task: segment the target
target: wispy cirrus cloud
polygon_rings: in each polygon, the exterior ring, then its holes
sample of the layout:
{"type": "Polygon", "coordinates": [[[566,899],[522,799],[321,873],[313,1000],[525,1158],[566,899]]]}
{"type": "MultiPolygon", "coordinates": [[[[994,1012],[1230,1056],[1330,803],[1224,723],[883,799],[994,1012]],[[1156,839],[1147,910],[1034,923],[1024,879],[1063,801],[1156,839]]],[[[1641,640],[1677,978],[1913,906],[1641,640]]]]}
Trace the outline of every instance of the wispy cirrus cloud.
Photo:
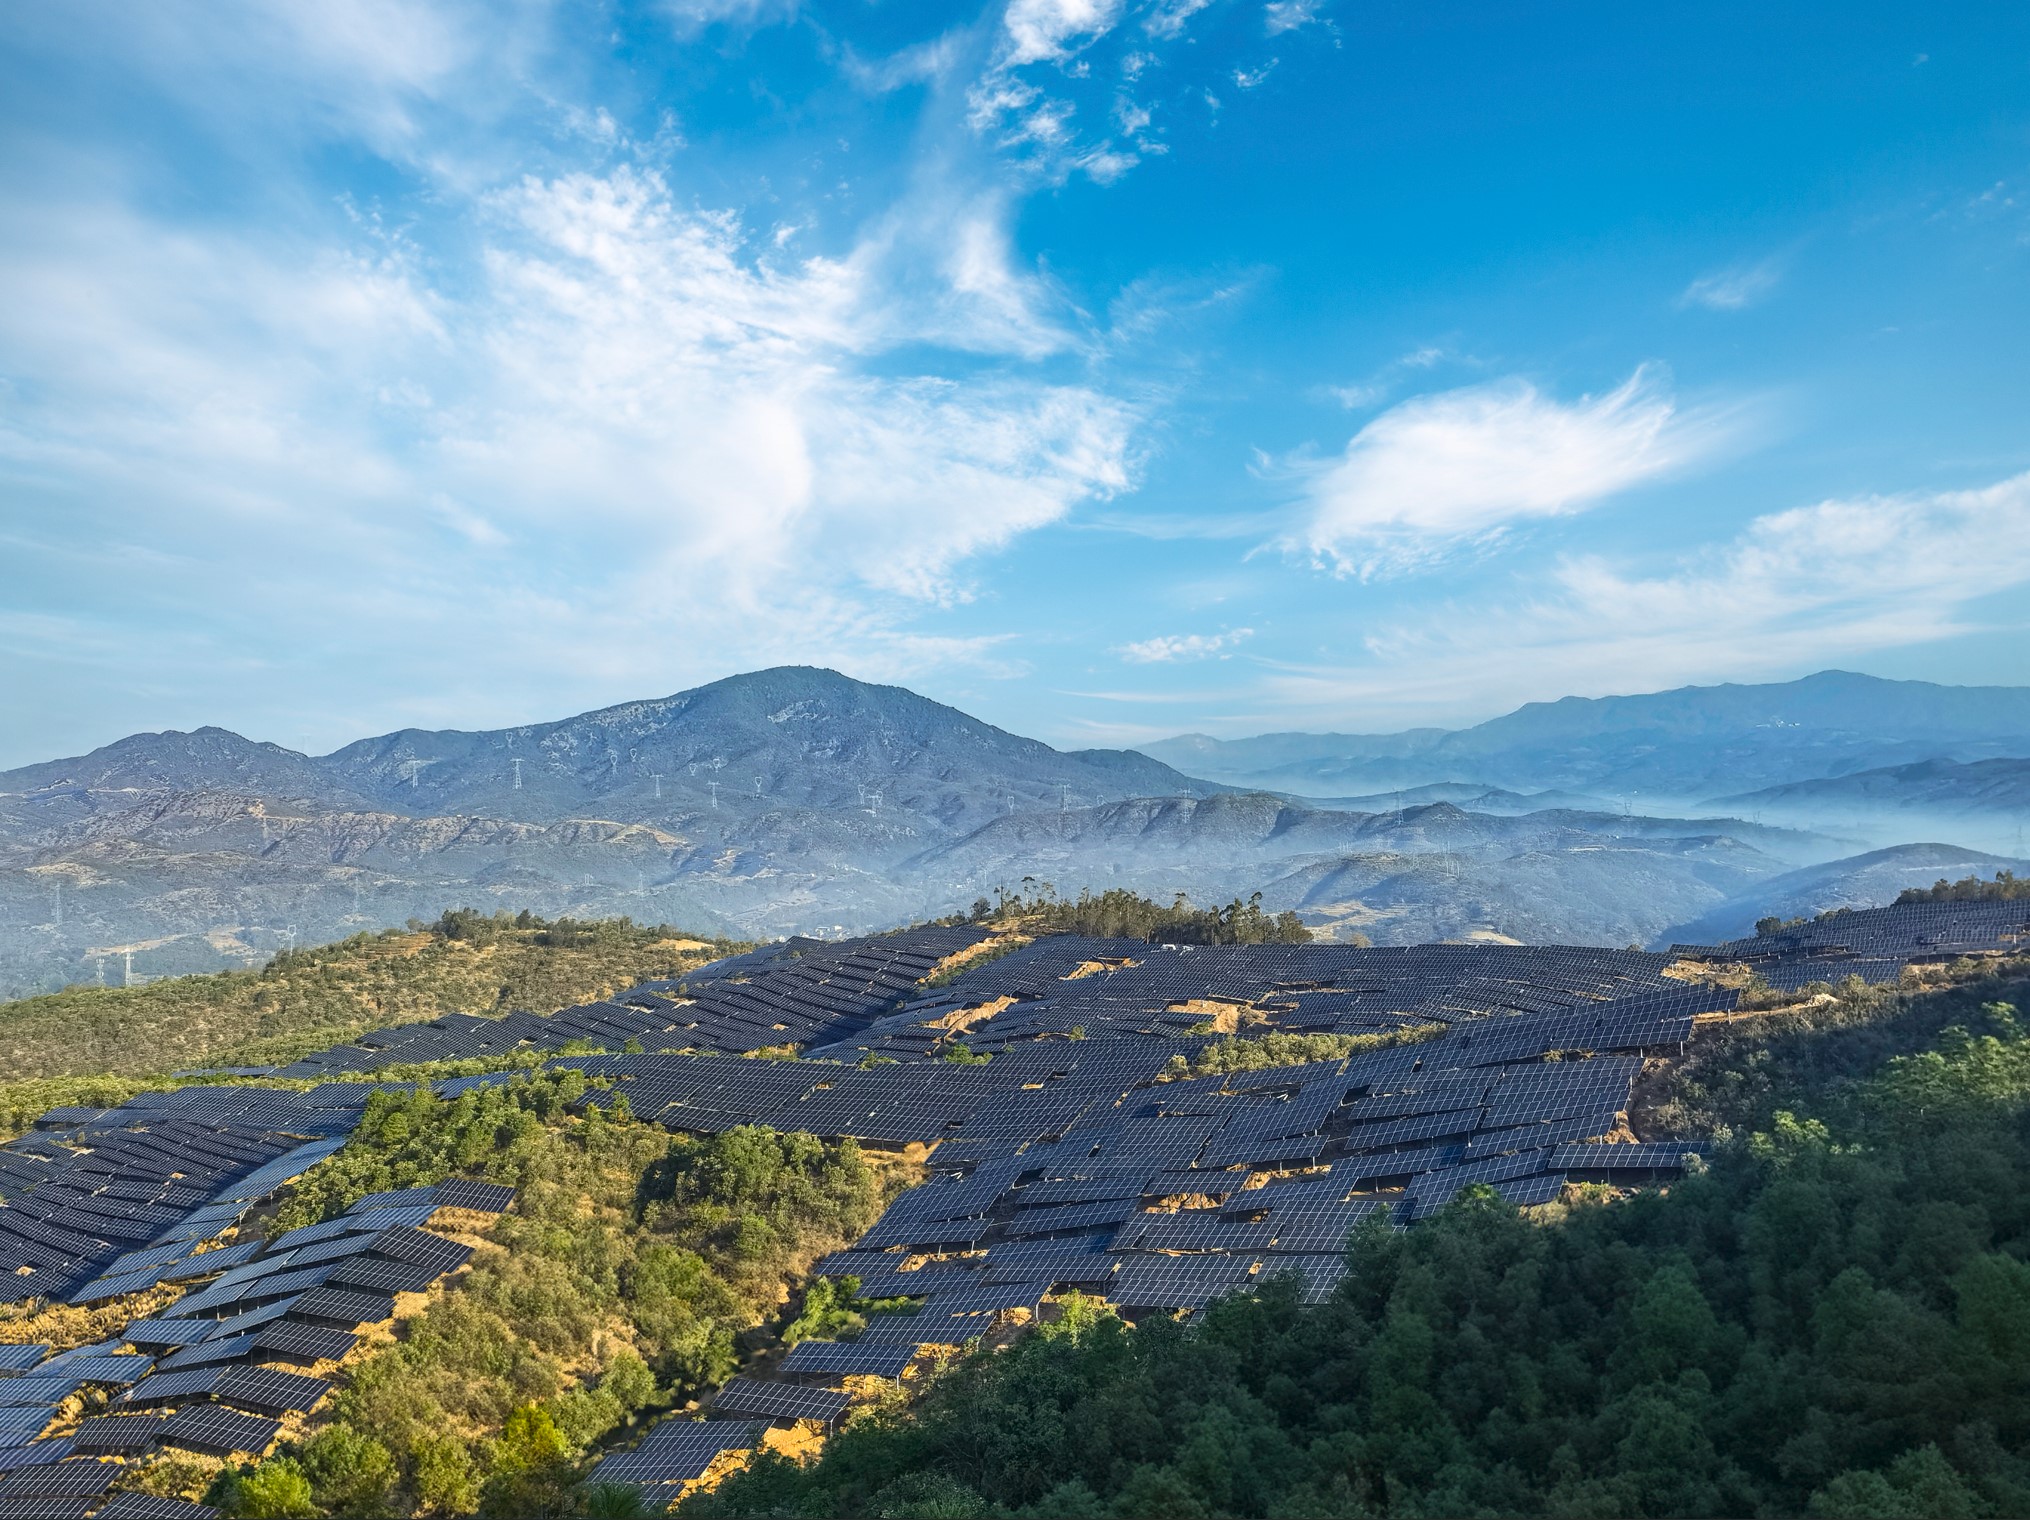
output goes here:
{"type": "Polygon", "coordinates": [[[1253,628],[1242,627],[1211,635],[1175,635],[1159,636],[1123,645],[1115,651],[1123,660],[1138,664],[1171,663],[1202,660],[1215,657],[1226,658],[1234,647],[1252,637],[1253,628]]]}
{"type": "Polygon", "coordinates": [[[1659,371],[1645,366],[1611,392],[1563,403],[1520,378],[1417,397],[1382,413],[1353,436],[1339,460],[1305,467],[1304,524],[1294,541],[1340,574],[1369,578],[1426,565],[1461,544],[1501,533],[1517,523],[1584,511],[1623,491],[1673,472],[1711,452],[1725,435],[1717,417],[1683,412],[1659,371]]]}
{"type": "Polygon", "coordinates": [[[1776,289],[1784,274],[1784,261],[1774,257],[1754,262],[1733,265],[1695,277],[1678,297],[1679,307],[1695,306],[1714,311],[1729,312],[1741,310],[1758,303],[1776,289]]]}

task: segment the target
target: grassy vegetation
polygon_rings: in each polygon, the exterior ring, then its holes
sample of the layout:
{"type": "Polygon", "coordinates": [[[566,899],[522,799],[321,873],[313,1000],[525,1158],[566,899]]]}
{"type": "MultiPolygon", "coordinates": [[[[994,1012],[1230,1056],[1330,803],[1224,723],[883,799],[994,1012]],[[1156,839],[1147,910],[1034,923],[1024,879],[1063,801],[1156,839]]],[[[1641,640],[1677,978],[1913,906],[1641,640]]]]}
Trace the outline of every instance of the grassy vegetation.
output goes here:
{"type": "Polygon", "coordinates": [[[479,915],[465,910],[449,912],[435,924],[354,936],[340,943],[279,954],[262,969],[182,977],[128,990],[81,986],[0,1006],[0,1111],[17,1102],[8,1089],[25,1080],[64,1077],[148,1077],[174,1065],[279,1063],[385,1025],[434,1018],[450,1012],[501,1014],[520,1007],[544,1012],[611,994],[641,980],[670,975],[740,946],[694,938],[666,925],[640,926],[624,919],[585,923],[479,915]]]}
{"type": "Polygon", "coordinates": [[[1983,1004],[2003,1000],[2030,1007],[2023,983],[2030,974],[2030,959],[1960,963],[1908,974],[1900,984],[1872,986],[1852,977],[1837,985],[1808,986],[1778,1008],[1701,1027],[1686,1058],[1641,1092],[1644,1131],[1725,1139],[1770,1125],[1778,1108],[1796,1108],[1806,1093],[1813,1111],[1844,1123],[1855,1118],[1846,1109],[1867,1080],[1893,1058],[1936,1048],[1947,1027],[1981,1023],[1983,1004]]]}
{"type": "Polygon", "coordinates": [[[1089,1307],[1002,1353],[959,1359],[914,1409],[873,1412],[803,1468],[769,1457],[683,1509],[689,1515],[1375,1516],[1636,1515],[1980,1516],[2030,1512],[2030,1044],[2012,1001],[2030,996],[2020,973],[1938,990],[1845,997],[1780,1039],[1743,1094],[1691,1083],[1680,1101],[1758,1122],[1680,1184],[1607,1207],[1604,1189],[1582,1190],[1526,1219],[1481,1188],[1407,1234],[1367,1224],[1350,1241],[1350,1278],[1328,1304],[1305,1308],[1285,1286],[1226,1301],[1187,1326],[1159,1318],[1132,1329],[1089,1307]]]}
{"type": "Polygon", "coordinates": [[[1302,1063],[1341,1059],[1360,1052],[1425,1041],[1447,1034],[1449,1026],[1435,1022],[1384,1033],[1359,1035],[1303,1034],[1273,1031],[1254,1037],[1231,1037],[1212,1042],[1190,1056],[1172,1056],[1166,1073],[1171,1076],[1190,1077],[1255,1070],[1302,1063]]]}
{"type": "Polygon", "coordinates": [[[470,1270],[433,1299],[402,1335],[359,1360],[312,1430],[253,1470],[222,1475],[210,1492],[232,1514],[538,1514],[575,1513],[585,1456],[628,1422],[679,1403],[734,1373],[757,1329],[771,1323],[814,1259],[862,1232],[883,1206],[881,1179],[854,1145],[746,1127],[705,1141],[681,1137],[592,1108],[573,1111],[587,1084],[581,1073],[541,1073],[455,1099],[376,1095],[353,1142],[306,1178],[277,1219],[280,1229],[335,1214],[367,1193],[465,1174],[510,1183],[520,1190],[514,1210],[493,1225],[470,1270]]]}
{"type": "Polygon", "coordinates": [[[975,904],[973,918],[1029,934],[1075,934],[1095,937],[1137,939],[1152,943],[1207,945],[1307,943],[1312,936],[1293,911],[1275,915],[1262,910],[1259,892],[1221,907],[1196,908],[1181,892],[1168,906],[1123,888],[1097,894],[1083,890],[1075,900],[1058,899],[1049,884],[1032,884],[1028,895],[1004,896],[992,906],[984,898],[975,904]]]}

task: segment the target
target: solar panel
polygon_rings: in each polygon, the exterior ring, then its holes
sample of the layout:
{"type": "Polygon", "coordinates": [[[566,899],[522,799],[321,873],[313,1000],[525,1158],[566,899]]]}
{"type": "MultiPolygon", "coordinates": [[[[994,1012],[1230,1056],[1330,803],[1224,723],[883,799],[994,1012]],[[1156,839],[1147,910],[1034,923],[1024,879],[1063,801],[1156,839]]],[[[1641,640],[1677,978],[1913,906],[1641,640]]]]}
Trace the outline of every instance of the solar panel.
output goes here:
{"type": "Polygon", "coordinates": [[[30,1375],[0,1381],[0,1406],[54,1406],[84,1386],[84,1381],[75,1377],[58,1375],[30,1375]]]}
{"type": "Polygon", "coordinates": [[[357,1345],[359,1337],[352,1333],[286,1321],[282,1321],[261,1329],[251,1339],[252,1348],[262,1353],[310,1361],[339,1360],[357,1345]]]}
{"type": "Polygon", "coordinates": [[[756,1421],[732,1419],[690,1420],[674,1417],[657,1424],[635,1448],[606,1458],[595,1470],[592,1481],[649,1485],[689,1482],[701,1476],[724,1452],[750,1449],[757,1444],[764,1426],[756,1421]]]}
{"type": "Polygon", "coordinates": [[[211,1393],[223,1372],[218,1368],[204,1368],[178,1372],[157,1373],[131,1388],[118,1402],[122,1407],[139,1408],[159,1406],[211,1393]]]}
{"type": "Polygon", "coordinates": [[[386,1229],[373,1237],[372,1250],[378,1255],[428,1268],[435,1275],[448,1274],[464,1264],[472,1254],[472,1248],[411,1226],[386,1229]]]}
{"type": "Polygon", "coordinates": [[[118,1464],[89,1459],[71,1459],[51,1466],[26,1469],[0,1481],[0,1499],[90,1498],[106,1493],[122,1472],[118,1464]]]}
{"type": "Polygon", "coordinates": [[[27,1371],[42,1361],[50,1349],[47,1345],[35,1344],[0,1345],[0,1377],[11,1377],[27,1371]]]}
{"type": "Polygon", "coordinates": [[[0,1497],[0,1517],[24,1517],[28,1520],[84,1520],[93,1513],[98,1501],[95,1497],[36,1498],[0,1497]]]}
{"type": "Polygon", "coordinates": [[[67,1301],[74,1305],[88,1305],[147,1290],[162,1281],[160,1271],[151,1269],[117,1278],[102,1278],[89,1282],[67,1295],[67,1301]]]}
{"type": "Polygon", "coordinates": [[[126,1354],[72,1358],[61,1361],[62,1375],[87,1384],[122,1387],[132,1385],[146,1376],[153,1363],[152,1358],[140,1355],[126,1354]]]}
{"type": "Polygon", "coordinates": [[[1705,1143],[1694,1141],[1663,1141],[1632,1144],[1562,1144],[1554,1150],[1550,1164],[1554,1169],[1579,1172],[1668,1170],[1681,1168],[1686,1154],[1704,1155],[1705,1143]]]}
{"type": "Polygon", "coordinates": [[[390,1261],[373,1256],[359,1256],[342,1261],[332,1269],[330,1279],[334,1285],[394,1294],[420,1292],[429,1287],[439,1275],[428,1268],[411,1263],[390,1261]]]}
{"type": "Polygon", "coordinates": [[[73,1438],[77,1451],[95,1454],[124,1454],[152,1450],[159,1436],[164,1422],[160,1417],[151,1415],[108,1415],[83,1420],[73,1438]]]}
{"type": "Polygon", "coordinates": [[[0,1407],[0,1444],[14,1445],[30,1441],[41,1434],[56,1418],[55,1406],[34,1407],[0,1407]]]}
{"type": "Polygon", "coordinates": [[[0,1475],[54,1464],[74,1455],[76,1443],[72,1437],[35,1439],[19,1445],[0,1446],[0,1475]]]}
{"type": "Polygon", "coordinates": [[[890,1378],[898,1377],[916,1358],[914,1346],[849,1342],[805,1341],[791,1349],[777,1369],[784,1375],[817,1374],[831,1376],[863,1375],[890,1378]]]}
{"type": "Polygon", "coordinates": [[[456,1208],[496,1214],[504,1212],[513,1202],[517,1192],[513,1187],[466,1178],[451,1178],[438,1185],[435,1202],[439,1208],[456,1208]]]}
{"type": "Polygon", "coordinates": [[[1124,1266],[1106,1290],[1108,1298],[1118,1305],[1159,1308],[1198,1308],[1218,1297],[1247,1285],[1252,1279],[1253,1258],[1208,1257],[1134,1262],[1124,1266]]]}
{"type": "Polygon", "coordinates": [[[814,1420],[829,1423],[843,1413],[851,1401],[847,1394],[833,1390],[737,1377],[722,1387],[714,1397],[714,1408],[778,1419],[814,1420]]]}
{"type": "Polygon", "coordinates": [[[400,1207],[427,1204],[438,1206],[438,1185],[432,1185],[365,1195],[349,1207],[348,1212],[384,1207],[400,1207]]]}
{"type": "Polygon", "coordinates": [[[214,1392],[217,1399],[261,1413],[301,1412],[313,1409],[329,1390],[330,1384],[326,1379],[259,1367],[233,1367],[225,1370],[218,1380],[214,1392]]]}
{"type": "Polygon", "coordinates": [[[177,1351],[158,1364],[160,1371],[174,1372],[224,1364],[249,1358],[254,1352],[254,1335],[245,1334],[218,1340],[209,1340],[177,1351]]]}
{"type": "Polygon", "coordinates": [[[213,1405],[194,1405],[179,1411],[165,1422],[160,1438],[163,1443],[213,1455],[228,1456],[242,1453],[263,1455],[279,1434],[280,1424],[276,1420],[256,1417],[213,1405]]]}
{"type": "Polygon", "coordinates": [[[288,1312],[291,1318],[332,1324],[335,1328],[348,1329],[368,1324],[377,1324],[392,1317],[395,1305],[391,1296],[331,1287],[320,1287],[295,1300],[288,1312]]]}
{"type": "Polygon", "coordinates": [[[96,1520],[215,1520],[220,1512],[211,1507],[174,1498],[128,1490],[114,1495],[96,1514],[96,1520]]]}
{"type": "Polygon", "coordinates": [[[134,1345],[151,1348],[184,1346],[205,1339],[215,1328],[210,1322],[201,1320],[168,1320],[151,1318],[131,1322],[122,1333],[123,1339],[134,1345]]]}
{"type": "Polygon", "coordinates": [[[293,1311],[298,1299],[283,1299],[226,1319],[210,1323],[210,1334],[207,1339],[222,1339],[238,1336],[279,1319],[293,1311]]]}

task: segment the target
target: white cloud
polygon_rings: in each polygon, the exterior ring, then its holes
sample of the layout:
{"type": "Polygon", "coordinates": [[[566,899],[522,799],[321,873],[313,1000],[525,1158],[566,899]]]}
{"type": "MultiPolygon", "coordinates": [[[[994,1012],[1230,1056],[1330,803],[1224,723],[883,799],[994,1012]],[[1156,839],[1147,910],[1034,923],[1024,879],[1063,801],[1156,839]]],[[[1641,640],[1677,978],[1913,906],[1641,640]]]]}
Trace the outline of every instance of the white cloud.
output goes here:
{"type": "Polygon", "coordinates": [[[1316,558],[1343,573],[1368,577],[1425,564],[1460,542],[1483,538],[1519,521],[1575,513],[1683,465],[1713,447],[1719,431],[1710,419],[1683,417],[1656,372],[1640,368],[1625,384],[1603,395],[1562,404],[1523,380],[1513,380],[1419,397],[1396,406],[1360,429],[1338,461],[1310,469],[1303,541],[1316,558]]]}
{"type": "Polygon", "coordinates": [[[1209,6],[1212,0],[1158,0],[1144,16],[1142,23],[1145,33],[1152,38],[1163,40],[1173,39],[1181,34],[1192,17],[1209,6]]]}
{"type": "Polygon", "coordinates": [[[1681,294],[1678,300],[1679,306],[1697,306],[1716,311],[1737,311],[1754,304],[1769,294],[1780,281],[1783,271],[1781,261],[1768,259],[1756,263],[1736,265],[1696,277],[1681,294]]]}
{"type": "Polygon", "coordinates": [[[1417,722],[1438,714],[1504,711],[1521,702],[1729,680],[1779,679],[1886,650],[1961,636],[1981,627],[1977,603],[2030,585],[2030,473],[1978,489],[1828,501],[1755,518],[1733,538],[1652,570],[1595,555],[1567,559],[1516,598],[1443,607],[1371,634],[1361,666],[1288,670],[1271,680],[1275,722],[1417,722]]]}
{"type": "Polygon", "coordinates": [[[1278,60],[1273,58],[1266,63],[1252,70],[1242,68],[1233,71],[1232,78],[1237,88],[1244,90],[1251,90],[1265,83],[1275,68],[1278,60]]]}
{"type": "Polygon", "coordinates": [[[1225,652],[1253,636],[1253,629],[1244,627],[1212,635],[1179,635],[1159,636],[1121,646],[1116,652],[1129,663],[1166,663],[1201,660],[1215,656],[1226,658],[1225,652]]]}
{"type": "Polygon", "coordinates": [[[1118,21],[1122,8],[1121,0],[1010,0],[1003,17],[1005,41],[1000,61],[1007,68],[1043,61],[1062,61],[1083,46],[1111,30],[1118,21]]]}
{"type": "MultiPolygon", "coordinates": [[[[65,596],[88,623],[169,618],[211,653],[131,643],[123,681],[188,690],[247,649],[280,668],[340,642],[366,667],[400,660],[430,721],[493,721],[504,674],[560,709],[777,660],[822,658],[870,675],[909,679],[942,662],[1008,668],[993,639],[932,634],[913,610],[967,598],[966,561],[1130,484],[1137,411],[1089,384],[1040,378],[1029,364],[1063,342],[1026,304],[1048,296],[1025,282],[987,201],[951,221],[885,223],[861,254],[786,262],[731,214],[688,210],[654,172],[622,169],[527,179],[467,209],[478,251],[470,260],[303,235],[178,229],[108,203],[0,207],[27,235],[0,246],[0,368],[34,383],[0,435],[0,463],[18,487],[5,517],[28,533],[0,570],[0,594],[23,610],[65,596]],[[955,379],[920,347],[969,349],[955,379]],[[88,562],[68,563],[60,538],[99,544],[88,562]],[[40,531],[51,511],[65,516],[61,535],[40,531]]],[[[385,706],[354,716],[335,701],[288,738],[312,743],[389,719],[385,706]]]]}
{"type": "Polygon", "coordinates": [[[1265,7],[1265,22],[1267,33],[1274,35],[1299,29],[1316,20],[1323,5],[1323,0],[1270,0],[1265,7]]]}

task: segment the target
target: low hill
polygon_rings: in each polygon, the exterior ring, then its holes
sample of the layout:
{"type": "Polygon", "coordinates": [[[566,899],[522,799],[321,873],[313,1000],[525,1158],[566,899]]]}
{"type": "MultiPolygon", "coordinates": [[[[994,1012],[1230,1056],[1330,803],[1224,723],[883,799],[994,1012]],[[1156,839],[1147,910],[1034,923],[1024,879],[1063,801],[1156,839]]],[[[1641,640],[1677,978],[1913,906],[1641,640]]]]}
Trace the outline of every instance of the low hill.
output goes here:
{"type": "Polygon", "coordinates": [[[523,1008],[545,1012],[604,996],[649,978],[671,975],[735,947],[727,941],[705,941],[666,926],[639,926],[627,921],[479,923],[449,915],[424,928],[357,935],[335,944],[278,954],[260,969],[180,977],[136,988],[72,987],[59,993],[0,1004],[0,1069],[9,1081],[68,1076],[137,1075],[221,1063],[277,1061],[391,1024],[431,1019],[452,1012],[492,1014],[523,1008]]]}
{"type": "Polygon", "coordinates": [[[2020,817],[2030,812],[2030,759],[2001,757],[1964,763],[1949,759],[1936,759],[1775,786],[1715,799],[1714,806],[1740,810],[1822,815],[1884,810],[1942,814],[2004,813],[2020,817]]]}
{"type": "Polygon", "coordinates": [[[1655,936],[1658,947],[1672,943],[1713,944],[1753,934],[1756,920],[1771,915],[1781,918],[1810,917],[1839,908],[1875,907],[1894,902],[1903,888],[1941,878],[1956,880],[1966,876],[1993,876],[1997,870],[2024,871],[2023,861],[1943,844],[1930,843],[1899,846],[1811,866],[1761,881],[1750,889],[1655,936]]]}

